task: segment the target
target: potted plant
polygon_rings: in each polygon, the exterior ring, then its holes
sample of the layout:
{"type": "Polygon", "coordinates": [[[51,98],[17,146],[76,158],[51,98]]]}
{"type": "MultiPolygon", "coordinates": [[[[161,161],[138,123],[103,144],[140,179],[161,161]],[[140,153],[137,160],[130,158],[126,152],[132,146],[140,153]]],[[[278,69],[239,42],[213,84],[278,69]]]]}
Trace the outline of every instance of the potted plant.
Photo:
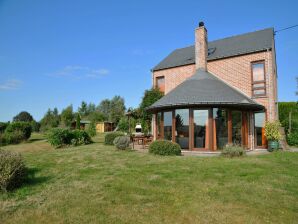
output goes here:
{"type": "Polygon", "coordinates": [[[281,126],[279,121],[274,121],[272,122],[266,122],[265,127],[265,135],[268,141],[268,151],[273,152],[271,151],[278,150],[279,148],[279,140],[281,139],[281,135],[279,131],[279,130],[281,126]]]}

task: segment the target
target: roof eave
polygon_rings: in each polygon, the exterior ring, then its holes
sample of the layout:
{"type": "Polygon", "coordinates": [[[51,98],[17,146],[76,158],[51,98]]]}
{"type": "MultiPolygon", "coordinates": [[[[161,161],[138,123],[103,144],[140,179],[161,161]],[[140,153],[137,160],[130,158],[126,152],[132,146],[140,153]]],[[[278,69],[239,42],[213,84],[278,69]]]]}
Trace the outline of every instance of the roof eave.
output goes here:
{"type": "Polygon", "coordinates": [[[151,113],[162,111],[170,109],[184,108],[205,107],[221,107],[234,108],[243,110],[244,109],[255,111],[260,111],[265,109],[266,108],[262,105],[258,104],[236,103],[234,102],[200,102],[198,103],[188,103],[182,104],[184,103],[178,104],[166,104],[158,106],[151,106],[146,108],[147,111],[151,113]]]}
{"type": "MultiPolygon", "coordinates": [[[[272,50],[272,47],[268,47],[270,48],[264,48],[252,51],[246,52],[241,52],[237,54],[229,55],[224,55],[215,57],[207,58],[207,61],[212,61],[224,59],[229,58],[240,56],[247,55],[255,53],[263,52],[265,51],[272,50]]],[[[195,64],[196,63],[192,62],[190,63],[182,64],[171,66],[159,68],[155,68],[159,66],[158,65],[151,69],[150,71],[153,72],[159,71],[167,69],[179,67],[184,66],[195,64]]]]}

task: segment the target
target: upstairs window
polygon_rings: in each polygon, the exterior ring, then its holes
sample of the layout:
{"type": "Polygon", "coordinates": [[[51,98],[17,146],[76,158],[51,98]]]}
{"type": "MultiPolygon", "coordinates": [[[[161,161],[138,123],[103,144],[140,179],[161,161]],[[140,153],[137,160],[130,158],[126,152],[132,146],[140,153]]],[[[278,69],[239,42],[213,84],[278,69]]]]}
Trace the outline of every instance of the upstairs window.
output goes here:
{"type": "Polygon", "coordinates": [[[266,91],[265,72],[265,66],[264,61],[260,61],[262,62],[256,62],[252,63],[252,95],[256,97],[260,96],[264,96],[266,95],[266,91]]]}
{"type": "Polygon", "coordinates": [[[164,93],[165,91],[165,81],[164,76],[160,76],[162,77],[156,77],[156,86],[154,86],[160,90],[160,91],[164,93]]]}

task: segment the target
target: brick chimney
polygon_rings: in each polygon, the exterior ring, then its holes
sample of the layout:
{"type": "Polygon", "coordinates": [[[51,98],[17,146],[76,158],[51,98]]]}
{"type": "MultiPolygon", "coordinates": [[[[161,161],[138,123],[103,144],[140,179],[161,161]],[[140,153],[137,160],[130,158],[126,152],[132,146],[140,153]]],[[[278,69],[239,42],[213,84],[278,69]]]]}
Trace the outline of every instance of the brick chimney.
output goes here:
{"type": "Polygon", "coordinates": [[[207,31],[204,25],[204,22],[199,22],[199,27],[196,28],[195,33],[195,57],[196,69],[201,69],[205,71],[207,71],[207,60],[208,48],[207,31]]]}

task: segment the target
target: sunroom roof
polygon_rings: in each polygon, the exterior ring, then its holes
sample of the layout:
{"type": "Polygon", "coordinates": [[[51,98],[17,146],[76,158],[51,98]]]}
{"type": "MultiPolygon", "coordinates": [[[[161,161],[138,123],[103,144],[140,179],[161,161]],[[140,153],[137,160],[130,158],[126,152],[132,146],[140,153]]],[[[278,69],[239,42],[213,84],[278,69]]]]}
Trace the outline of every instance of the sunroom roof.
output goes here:
{"type": "Polygon", "coordinates": [[[146,109],[151,112],[173,108],[180,108],[200,106],[204,106],[229,107],[237,107],[242,109],[259,110],[265,109],[264,107],[253,100],[240,91],[221,80],[212,74],[203,70],[198,69],[195,74],[186,80],[148,108],[146,109]]]}

